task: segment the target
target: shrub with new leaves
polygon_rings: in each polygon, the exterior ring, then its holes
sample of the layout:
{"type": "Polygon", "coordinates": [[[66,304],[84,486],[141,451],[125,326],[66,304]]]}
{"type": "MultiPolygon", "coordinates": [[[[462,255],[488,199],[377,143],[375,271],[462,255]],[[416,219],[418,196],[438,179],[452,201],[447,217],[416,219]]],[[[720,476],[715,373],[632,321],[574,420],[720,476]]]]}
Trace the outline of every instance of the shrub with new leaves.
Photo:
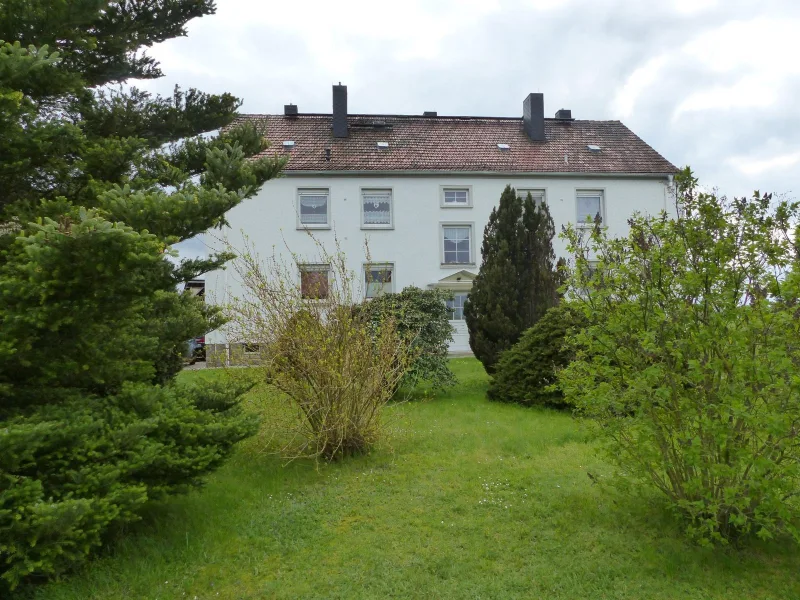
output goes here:
{"type": "Polygon", "coordinates": [[[563,406],[568,405],[557,385],[557,371],[567,365],[572,356],[572,349],[564,343],[565,337],[569,332],[585,326],[587,317],[567,303],[563,303],[548,310],[534,326],[525,331],[519,341],[511,348],[501,354],[486,395],[492,400],[518,403],[525,405],[546,405],[563,406]]]}
{"type": "Polygon", "coordinates": [[[800,542],[800,444],[797,437],[800,432],[800,278],[795,230],[799,205],[756,193],[750,198],[727,199],[699,190],[688,168],[676,178],[678,218],[633,216],[628,237],[610,240],[600,227],[588,233],[570,228],[566,234],[577,264],[570,285],[574,303],[593,321],[591,326],[573,335],[579,356],[559,374],[566,399],[595,420],[610,456],[629,480],[645,481],[663,493],[673,507],[686,518],[688,534],[705,543],[725,542],[750,533],[766,539],[787,533],[800,542]]]}
{"type": "Polygon", "coordinates": [[[408,338],[400,334],[395,315],[388,314],[376,324],[367,311],[356,310],[354,300],[363,296],[356,287],[357,277],[347,268],[345,256],[338,247],[332,255],[318,242],[319,257],[314,260],[313,276],[301,275],[304,268],[298,256],[290,265],[275,258],[263,262],[247,241],[233,265],[244,289],[242,296],[231,300],[226,310],[230,322],[227,327],[228,340],[257,347],[264,380],[278,390],[298,417],[290,424],[292,442],[282,450],[295,456],[312,456],[330,460],[367,451],[380,439],[382,428],[381,412],[419,353],[408,338]]]}
{"type": "Polygon", "coordinates": [[[448,351],[448,342],[452,340],[452,327],[449,321],[449,313],[445,301],[452,298],[452,293],[439,289],[424,290],[410,285],[398,293],[387,293],[364,302],[358,309],[366,312],[376,329],[389,318],[395,323],[400,336],[410,341],[416,357],[409,367],[401,385],[414,386],[421,381],[427,381],[435,388],[443,388],[455,384],[456,380],[447,363],[448,351]]]}

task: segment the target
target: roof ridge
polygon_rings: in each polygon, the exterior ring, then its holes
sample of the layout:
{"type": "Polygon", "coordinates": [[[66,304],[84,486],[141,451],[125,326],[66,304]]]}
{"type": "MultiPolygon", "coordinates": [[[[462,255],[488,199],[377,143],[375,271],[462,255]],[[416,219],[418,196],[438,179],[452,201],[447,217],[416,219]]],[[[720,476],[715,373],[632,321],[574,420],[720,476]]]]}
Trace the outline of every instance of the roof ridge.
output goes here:
{"type": "MultiPolygon", "coordinates": [[[[384,114],[350,113],[347,118],[385,118],[408,119],[417,119],[425,121],[448,120],[466,121],[474,120],[519,122],[523,120],[522,116],[517,117],[495,116],[461,115],[444,115],[430,116],[406,114],[384,114]]],[[[282,114],[258,113],[240,113],[236,118],[273,118],[294,121],[306,118],[332,118],[332,113],[300,113],[290,116],[282,114]]],[[[554,117],[544,117],[544,121],[549,122],[588,123],[622,123],[618,120],[608,119],[572,119],[568,121],[554,117]]]]}

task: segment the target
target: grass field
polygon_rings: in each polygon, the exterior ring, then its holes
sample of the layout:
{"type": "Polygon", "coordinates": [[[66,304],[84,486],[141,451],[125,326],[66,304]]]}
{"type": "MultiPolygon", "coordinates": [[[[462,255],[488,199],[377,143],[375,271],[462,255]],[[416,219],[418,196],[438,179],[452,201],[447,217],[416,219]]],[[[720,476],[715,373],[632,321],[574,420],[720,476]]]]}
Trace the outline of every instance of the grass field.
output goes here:
{"type": "MultiPolygon", "coordinates": [[[[230,462],[210,479],[207,487],[153,509],[147,517],[71,578],[29,591],[32,598],[54,600],[120,599],[409,598],[717,599],[800,599],[800,552],[786,541],[766,546],[754,543],[741,550],[709,551],[684,542],[679,527],[656,500],[626,499],[592,482],[586,472],[602,477],[608,471],[569,414],[488,403],[484,398],[486,376],[475,359],[457,359],[450,363],[461,381],[456,389],[439,397],[393,406],[389,411],[395,430],[388,445],[367,456],[317,468],[311,462],[299,461],[284,466],[281,461],[258,452],[256,443],[245,443],[230,462]]],[[[204,377],[208,373],[194,372],[183,376],[204,377]]]]}

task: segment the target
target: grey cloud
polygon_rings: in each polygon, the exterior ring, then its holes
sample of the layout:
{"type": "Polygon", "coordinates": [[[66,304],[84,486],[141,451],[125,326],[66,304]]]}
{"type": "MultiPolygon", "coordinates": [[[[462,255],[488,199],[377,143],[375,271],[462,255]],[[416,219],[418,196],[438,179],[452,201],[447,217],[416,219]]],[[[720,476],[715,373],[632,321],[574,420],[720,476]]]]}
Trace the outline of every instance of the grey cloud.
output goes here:
{"type": "Polygon", "coordinates": [[[184,259],[193,258],[199,256],[203,256],[207,255],[207,249],[204,243],[197,237],[183,241],[171,247],[178,252],[179,256],[174,260],[177,262],[184,259]]]}
{"type": "MultiPolygon", "coordinates": [[[[478,21],[460,27],[439,41],[437,54],[424,58],[397,58],[404,52],[404,39],[375,37],[373,27],[393,28],[391,18],[378,22],[362,14],[364,33],[358,28],[347,28],[348,34],[330,36],[331,51],[346,48],[353,52],[353,58],[339,67],[311,49],[310,39],[316,32],[288,32],[278,24],[251,26],[245,13],[230,32],[209,16],[183,40],[170,42],[169,55],[182,58],[181,68],[168,69],[166,81],[147,83],[148,88],[167,92],[175,81],[214,92],[229,91],[245,99],[245,112],[276,112],[291,100],[303,111],[326,112],[330,111],[330,84],[340,80],[348,85],[352,112],[411,113],[437,109],[442,114],[520,115],[523,96],[532,91],[544,91],[546,111],[551,114],[561,107],[573,109],[575,117],[596,119],[619,118],[676,165],[691,164],[703,181],[730,193],[747,194],[754,187],[779,191],[800,191],[800,166],[750,176],[731,165],[732,158],[800,151],[800,115],[794,100],[800,93],[800,77],[787,75],[774,104],[767,109],[715,108],[684,113],[673,122],[674,110],[695,91],[735,84],[747,70],[715,71],[679,51],[689,41],[702,38],[713,29],[732,20],[746,21],[763,16],[784,19],[800,17],[800,4],[792,0],[723,0],[713,7],[688,14],[677,12],[666,2],[576,0],[554,10],[539,11],[510,0],[478,21]],[[630,115],[619,115],[614,101],[632,73],[658,56],[666,56],[666,64],[638,98],[630,115]],[[191,69],[192,60],[205,69],[191,69]]],[[[430,11],[419,19],[441,19],[445,25],[458,3],[432,3],[430,11]]],[[[741,39],[737,43],[757,45],[766,42],[762,39],[741,39]]],[[[343,9],[341,19],[358,19],[359,15],[343,9]]],[[[298,2],[299,15],[305,4],[298,2]]]]}

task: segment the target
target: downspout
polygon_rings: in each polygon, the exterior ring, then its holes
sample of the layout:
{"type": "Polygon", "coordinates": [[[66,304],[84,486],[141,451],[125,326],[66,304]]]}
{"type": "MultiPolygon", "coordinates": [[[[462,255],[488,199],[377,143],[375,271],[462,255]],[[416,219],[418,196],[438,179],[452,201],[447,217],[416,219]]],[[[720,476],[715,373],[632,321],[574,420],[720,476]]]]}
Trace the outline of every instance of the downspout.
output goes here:
{"type": "MultiPolygon", "coordinates": [[[[664,202],[664,212],[667,213],[667,199],[668,195],[672,193],[673,188],[674,184],[674,178],[673,174],[667,174],[667,181],[668,183],[665,189],[664,202]]],[[[677,206],[676,211],[677,213],[677,206]]]]}

